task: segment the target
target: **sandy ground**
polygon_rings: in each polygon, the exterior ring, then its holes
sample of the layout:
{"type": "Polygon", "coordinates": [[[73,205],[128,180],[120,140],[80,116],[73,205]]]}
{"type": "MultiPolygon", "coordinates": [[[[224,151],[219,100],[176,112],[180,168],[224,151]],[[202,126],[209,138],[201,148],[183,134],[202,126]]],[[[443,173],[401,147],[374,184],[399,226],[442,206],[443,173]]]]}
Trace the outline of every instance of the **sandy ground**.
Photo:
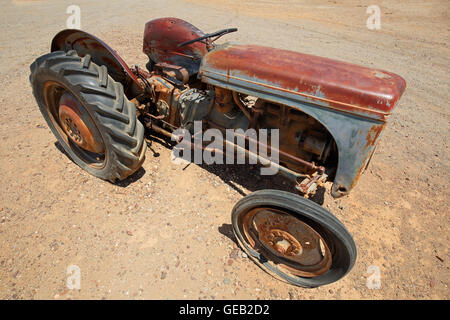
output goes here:
{"type": "Polygon", "coordinates": [[[349,275],[336,283],[316,289],[297,288],[273,279],[240,253],[231,234],[230,215],[235,202],[251,191],[266,188],[290,189],[283,179],[259,178],[257,168],[190,165],[185,169],[170,162],[170,150],[161,143],[153,142],[142,170],[119,185],[113,185],[90,176],[70,161],[55,145],[56,140],[44,123],[28,84],[29,66],[35,58],[48,51],[52,36],[65,27],[67,7],[72,1],[17,1],[1,1],[0,68],[0,299],[110,299],[114,298],[155,299],[382,299],[449,299],[449,119],[449,62],[450,6],[448,1],[363,1],[228,1],[206,0],[184,1],[138,0],[105,2],[80,0],[83,29],[96,35],[116,49],[129,64],[145,65],[146,60],[141,48],[144,22],[157,17],[174,16],[185,19],[207,32],[236,26],[240,31],[223,39],[246,43],[256,43],[318,55],[388,70],[399,74],[407,80],[407,90],[391,119],[369,169],[349,196],[338,201],[325,192],[323,205],[340,219],[354,236],[359,252],[357,263],[349,275]],[[371,31],[366,28],[366,7],[377,3],[381,9],[381,30],[371,31]],[[81,271],[81,290],[66,289],[66,270],[69,265],[78,265],[81,271]],[[367,268],[372,265],[380,267],[382,288],[378,290],[366,288],[367,268]]]}

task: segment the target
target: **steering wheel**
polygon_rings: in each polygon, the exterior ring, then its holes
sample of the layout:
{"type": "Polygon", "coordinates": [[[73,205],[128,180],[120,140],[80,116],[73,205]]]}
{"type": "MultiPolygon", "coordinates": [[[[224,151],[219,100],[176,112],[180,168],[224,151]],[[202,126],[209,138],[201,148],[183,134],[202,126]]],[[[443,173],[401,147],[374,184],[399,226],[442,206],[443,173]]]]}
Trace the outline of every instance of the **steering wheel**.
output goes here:
{"type": "Polygon", "coordinates": [[[183,42],[177,45],[179,47],[181,47],[189,44],[207,39],[213,37],[217,37],[214,39],[210,41],[213,42],[215,41],[222,36],[226,34],[238,31],[238,29],[236,28],[227,28],[229,29],[224,29],[217,31],[213,33],[207,34],[201,37],[191,40],[183,42]]]}

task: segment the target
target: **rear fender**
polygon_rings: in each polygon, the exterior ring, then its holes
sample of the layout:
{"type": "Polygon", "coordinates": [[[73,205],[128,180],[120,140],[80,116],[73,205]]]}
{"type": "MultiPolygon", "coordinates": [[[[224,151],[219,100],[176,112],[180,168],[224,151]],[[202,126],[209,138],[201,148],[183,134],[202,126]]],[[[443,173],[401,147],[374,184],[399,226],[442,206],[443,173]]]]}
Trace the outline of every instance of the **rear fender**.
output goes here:
{"type": "Polygon", "coordinates": [[[91,55],[91,58],[93,62],[100,66],[106,66],[108,73],[115,81],[119,82],[123,85],[125,93],[128,99],[132,99],[142,92],[143,88],[136,77],[122,58],[110,47],[100,39],[86,32],[73,29],[67,29],[60,32],[53,38],[51,46],[51,51],[63,51],[76,50],[79,56],[83,57],[87,54],[91,55]]]}

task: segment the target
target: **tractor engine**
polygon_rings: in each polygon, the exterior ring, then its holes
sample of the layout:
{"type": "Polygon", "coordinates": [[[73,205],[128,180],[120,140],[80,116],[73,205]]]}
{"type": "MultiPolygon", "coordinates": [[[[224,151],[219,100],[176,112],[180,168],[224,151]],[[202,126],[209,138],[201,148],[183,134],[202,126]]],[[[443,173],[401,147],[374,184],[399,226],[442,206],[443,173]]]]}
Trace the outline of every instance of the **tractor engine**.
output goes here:
{"type": "Polygon", "coordinates": [[[334,167],[337,163],[337,148],[331,135],[318,121],[303,112],[287,106],[275,104],[259,99],[218,87],[188,87],[185,69],[160,63],[154,66],[156,71],[146,77],[145,81],[147,89],[151,91],[152,101],[150,111],[153,120],[159,120],[166,129],[175,129],[181,126],[194,134],[194,121],[201,121],[207,125],[202,128],[235,129],[279,129],[279,148],[289,155],[280,154],[280,164],[292,170],[308,172],[308,168],[304,167],[296,158],[314,162],[329,167],[334,167]]]}
{"type": "MultiPolygon", "coordinates": [[[[153,111],[157,118],[167,125],[174,127],[182,127],[188,130],[193,134],[193,127],[194,121],[205,121],[211,125],[218,128],[247,129],[249,125],[250,121],[233,100],[231,91],[219,88],[200,88],[190,87],[186,85],[186,78],[183,79],[183,68],[180,68],[176,73],[174,69],[169,73],[165,67],[160,74],[152,75],[148,74],[144,81],[148,91],[151,91],[153,111]]],[[[141,79],[145,73],[140,69],[141,79]]]]}

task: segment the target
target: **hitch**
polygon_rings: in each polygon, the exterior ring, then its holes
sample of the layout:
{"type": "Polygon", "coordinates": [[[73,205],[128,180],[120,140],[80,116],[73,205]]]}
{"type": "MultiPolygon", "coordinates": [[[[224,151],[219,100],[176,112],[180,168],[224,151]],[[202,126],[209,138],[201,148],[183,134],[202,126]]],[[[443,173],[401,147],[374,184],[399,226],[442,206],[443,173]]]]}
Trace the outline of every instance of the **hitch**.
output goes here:
{"type": "Polygon", "coordinates": [[[302,193],[305,198],[307,198],[311,195],[314,195],[317,190],[317,187],[319,187],[323,186],[326,181],[327,181],[328,175],[326,174],[322,171],[317,171],[310,175],[309,175],[301,181],[297,179],[295,188],[301,193],[302,193]]]}

